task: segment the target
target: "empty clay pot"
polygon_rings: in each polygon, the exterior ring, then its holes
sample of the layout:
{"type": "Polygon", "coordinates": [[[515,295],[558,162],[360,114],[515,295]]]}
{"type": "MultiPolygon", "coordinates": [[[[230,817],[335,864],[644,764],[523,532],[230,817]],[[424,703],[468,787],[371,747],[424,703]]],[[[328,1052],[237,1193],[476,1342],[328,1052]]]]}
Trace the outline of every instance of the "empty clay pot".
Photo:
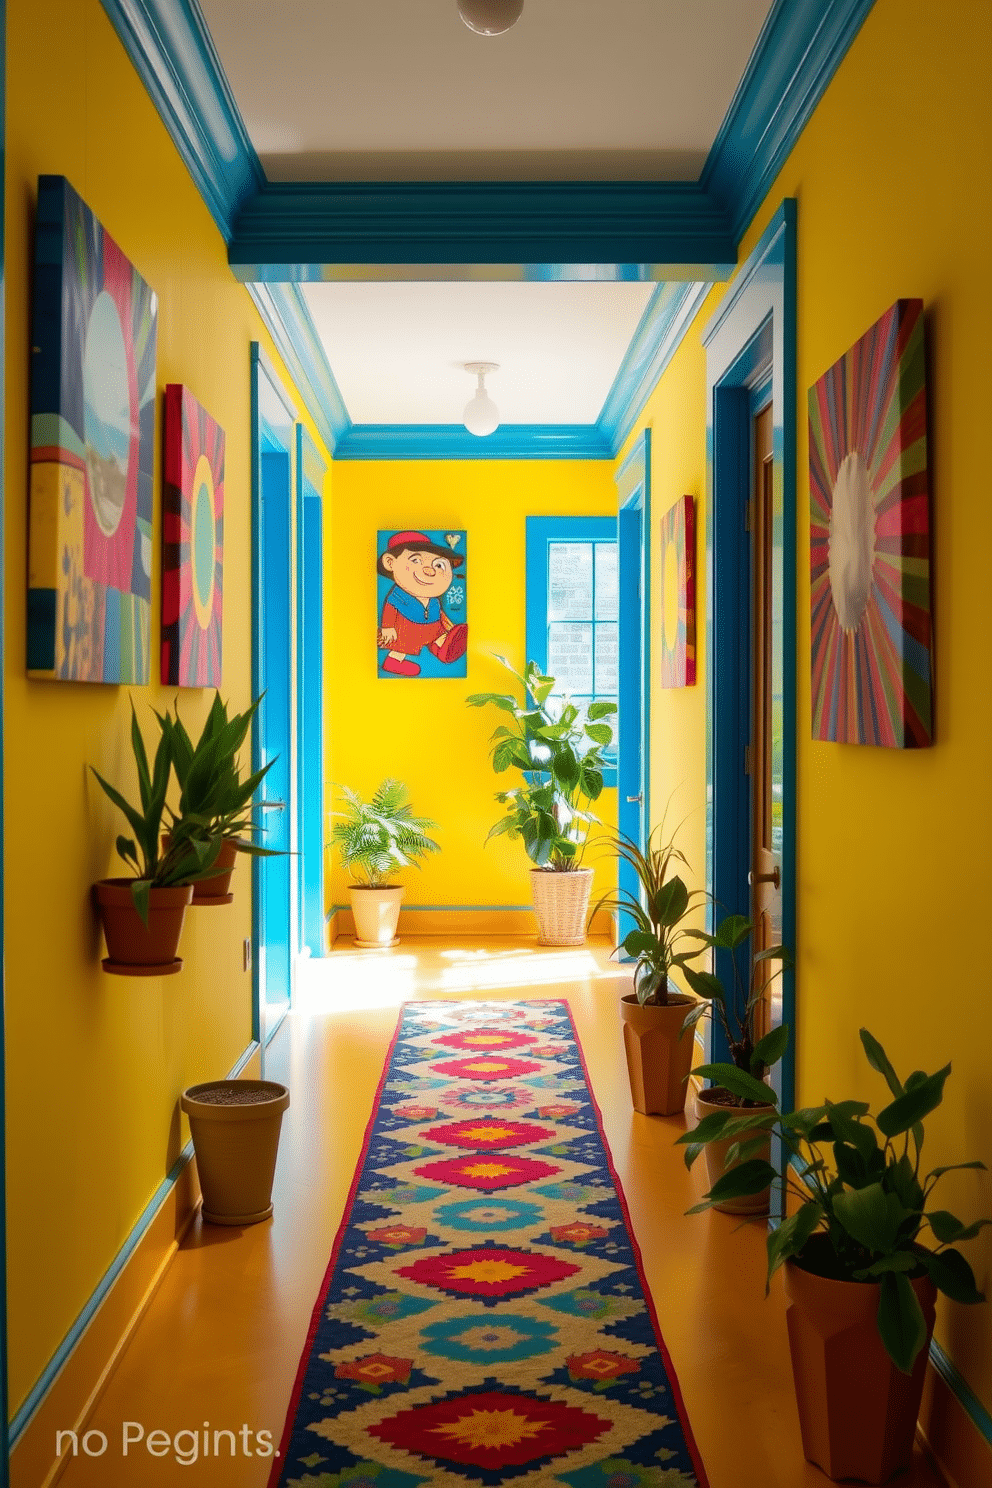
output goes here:
{"type": "Polygon", "coordinates": [[[189,1119],[203,1200],[202,1215],[208,1222],[226,1225],[248,1225],[262,1221],[272,1214],[271,1194],[283,1113],[291,1100],[287,1088],[275,1082],[237,1079],[211,1082],[190,1087],[181,1095],[181,1106],[189,1119]]]}

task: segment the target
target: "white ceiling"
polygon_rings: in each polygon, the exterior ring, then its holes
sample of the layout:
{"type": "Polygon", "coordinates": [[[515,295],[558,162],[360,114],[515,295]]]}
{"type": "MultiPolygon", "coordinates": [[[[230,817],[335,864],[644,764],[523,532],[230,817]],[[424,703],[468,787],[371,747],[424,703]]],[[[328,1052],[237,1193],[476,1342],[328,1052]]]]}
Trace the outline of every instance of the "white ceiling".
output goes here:
{"type": "Polygon", "coordinates": [[[469,31],[457,15],[456,0],[201,0],[201,5],[252,141],[270,179],[581,178],[696,179],[770,8],[770,0],[526,0],[520,21],[501,37],[482,37],[469,31]]]}
{"type": "Polygon", "coordinates": [[[655,286],[648,283],[459,283],[395,283],[306,284],[303,291],[351,418],[356,423],[457,423],[476,386],[476,377],[465,372],[464,362],[493,361],[500,367],[485,380],[503,423],[595,423],[621,360],[655,286]]]}
{"type": "MultiPolygon", "coordinates": [[[[771,0],[526,0],[520,22],[502,37],[479,37],[462,25],[451,0],[199,0],[252,142],[271,180],[498,179],[696,179],[759,34],[771,0]]],[[[353,423],[456,423],[475,383],[459,366],[470,359],[501,363],[489,384],[504,423],[590,423],[596,420],[653,286],[636,284],[420,283],[308,284],[303,291],[353,423]]]]}

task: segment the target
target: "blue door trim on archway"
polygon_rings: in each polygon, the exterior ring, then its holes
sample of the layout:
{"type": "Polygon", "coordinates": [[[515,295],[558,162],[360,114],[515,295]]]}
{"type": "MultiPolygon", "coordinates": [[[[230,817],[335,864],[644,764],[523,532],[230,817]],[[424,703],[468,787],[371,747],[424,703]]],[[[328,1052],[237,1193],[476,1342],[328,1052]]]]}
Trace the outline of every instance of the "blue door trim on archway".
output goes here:
{"type": "Polygon", "coordinates": [[[295,848],[292,691],[292,481],[296,412],[257,342],[251,342],[252,475],[251,508],[252,556],[252,697],[263,698],[252,734],[253,769],[257,770],[269,758],[278,758],[260,788],[260,803],[280,801],[283,805],[259,810],[266,845],[279,849],[286,856],[252,859],[253,909],[253,948],[252,967],[253,1037],[264,1046],[271,1040],[291,1002],[293,967],[298,938],[295,932],[297,895],[292,880],[290,852],[295,848]],[[278,651],[280,665],[266,669],[266,656],[271,661],[278,651]]]}
{"type": "MultiPolygon", "coordinates": [[[[750,800],[743,753],[750,740],[750,685],[747,638],[750,632],[749,557],[743,512],[750,493],[751,394],[770,377],[773,418],[773,485],[776,515],[774,537],[778,568],[773,643],[781,658],[783,686],[780,778],[782,806],[782,941],[796,951],[796,299],[795,200],[786,199],[738,274],[702,336],[707,355],[707,591],[711,597],[707,617],[707,887],[722,912],[749,914],[750,800]]],[[[783,1108],[792,1109],[795,1097],[795,972],[783,973],[783,1019],[794,1032],[776,1075],[783,1108]]],[[[729,964],[718,964],[718,972],[726,982],[734,975],[729,964]]],[[[715,1029],[712,1054],[726,1057],[715,1029]]]]}
{"type": "Polygon", "coordinates": [[[301,948],[315,957],[325,953],[324,842],[323,622],[324,618],[323,569],[324,543],[322,488],[327,466],[304,425],[297,424],[296,468],[297,698],[297,800],[298,882],[301,948]]]}
{"type": "MultiPolygon", "coordinates": [[[[619,681],[617,808],[619,830],[644,849],[650,829],[650,633],[651,429],[643,431],[614,475],[618,494],[619,681]]],[[[636,899],[639,895],[637,874],[624,858],[618,859],[618,886],[636,899]]],[[[635,926],[631,915],[621,912],[619,922],[619,941],[635,926]]]]}

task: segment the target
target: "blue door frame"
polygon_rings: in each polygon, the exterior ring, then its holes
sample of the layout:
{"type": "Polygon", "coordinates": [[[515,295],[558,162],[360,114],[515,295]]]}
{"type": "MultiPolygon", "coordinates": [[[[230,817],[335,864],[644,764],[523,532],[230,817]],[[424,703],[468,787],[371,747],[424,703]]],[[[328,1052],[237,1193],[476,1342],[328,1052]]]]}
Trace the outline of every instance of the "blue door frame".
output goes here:
{"type": "Polygon", "coordinates": [[[291,1004],[295,954],[298,948],[298,900],[291,866],[296,845],[293,718],[292,483],[296,412],[256,342],[251,345],[252,445],[252,693],[262,698],[253,735],[253,769],[275,760],[262,786],[260,804],[265,846],[279,850],[281,857],[253,858],[253,1035],[265,1048],[291,1004]]]}
{"type": "MultiPolygon", "coordinates": [[[[734,281],[702,336],[707,355],[707,586],[710,597],[707,618],[707,886],[721,912],[750,914],[750,785],[744,769],[744,752],[751,733],[750,665],[750,554],[744,519],[751,478],[751,431],[756,391],[766,403],[769,372],[773,421],[773,601],[772,642],[775,670],[781,678],[780,735],[773,753],[773,787],[781,802],[782,942],[796,951],[795,756],[796,728],[796,412],[795,201],[785,200],[734,281]]],[[[795,1095],[795,973],[783,973],[782,1019],[794,1032],[785,1056],[775,1071],[775,1085],[785,1109],[793,1108],[795,1095]]],[[[725,1058],[727,1052],[718,1028],[712,1031],[711,1057],[725,1058]]],[[[717,972],[727,982],[733,977],[728,952],[719,952],[717,972]]]]}
{"type": "MultiPolygon", "coordinates": [[[[650,831],[650,637],[651,429],[645,429],[615,474],[618,496],[619,678],[618,747],[618,827],[643,850],[650,831]]],[[[639,894],[639,881],[634,868],[623,858],[618,858],[618,887],[636,899],[639,894]]],[[[620,942],[635,925],[632,915],[621,911],[618,932],[620,942]]]]}
{"type": "Polygon", "coordinates": [[[297,505],[296,509],[297,555],[297,792],[298,890],[300,910],[301,949],[315,957],[325,953],[323,643],[324,613],[323,574],[323,483],[327,466],[304,426],[298,423],[296,454],[297,505]]]}

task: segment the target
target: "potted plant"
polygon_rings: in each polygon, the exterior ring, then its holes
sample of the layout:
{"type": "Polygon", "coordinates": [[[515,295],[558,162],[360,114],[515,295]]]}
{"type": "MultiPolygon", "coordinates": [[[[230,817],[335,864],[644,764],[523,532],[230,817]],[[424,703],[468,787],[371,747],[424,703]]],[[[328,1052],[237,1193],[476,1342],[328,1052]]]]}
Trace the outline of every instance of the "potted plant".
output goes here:
{"type": "Polygon", "coordinates": [[[234,1079],[209,1082],[190,1087],[181,1095],[181,1106],[189,1120],[202,1196],[202,1217],[209,1222],[229,1226],[255,1224],[268,1218],[273,1212],[271,1194],[283,1113],[291,1103],[287,1087],[265,1080],[234,1079]]]}
{"type": "Polygon", "coordinates": [[[556,679],[541,672],[536,662],[529,662],[521,676],[504,657],[497,657],[523,687],[523,702],[516,694],[482,693],[466,698],[470,707],[495,706],[505,716],[490,738],[493,768],[498,775],[512,768],[520,771],[523,783],[494,797],[505,809],[505,815],[491,829],[486,840],[503,834],[521,839],[531,863],[532,894],[540,944],[562,946],[583,944],[593,872],[581,866],[590,828],[599,821],[587,808],[603,793],[604,753],[612,743],[613,727],[604,720],[616,711],[616,704],[594,700],[584,711],[567,696],[555,696],[556,679]]]}
{"type": "Polygon", "coordinates": [[[93,768],[93,773],[104,791],[126,818],[135,836],[118,835],[116,842],[117,853],[135,872],[134,878],[109,878],[95,884],[95,897],[102,918],[108,953],[102,964],[107,972],[127,975],[167,975],[180,971],[183,961],[176,955],[186,906],[191,902],[194,883],[213,875],[221,838],[209,831],[199,819],[175,817],[169,847],[162,846],[162,823],[173,758],[168,734],[162,734],[151,767],[132,703],[131,743],[137,771],[140,806],[134,806],[93,768]]]}
{"type": "MultiPolygon", "coordinates": [[[[772,1113],[719,1111],[682,1139],[689,1165],[704,1144],[732,1136],[743,1154],[760,1132],[776,1133],[799,1172],[780,1176],[771,1165],[753,1156],[725,1173],[693,1213],[711,1207],[723,1196],[753,1192],[756,1164],[764,1166],[764,1182],[784,1182],[795,1201],[792,1214],[768,1235],[768,1280],[784,1264],[790,1347],[805,1455],[834,1479],[852,1477],[878,1485],[910,1464],[938,1289],[960,1304],[983,1301],[969,1264],[956,1245],[974,1237],[989,1220],[966,1225],[947,1211],[930,1207],[939,1178],[956,1168],[985,1168],[977,1161],[941,1166],[923,1175],[924,1119],[941,1104],[949,1064],[931,1075],[919,1070],[900,1082],[881,1044],[864,1028],[859,1035],[870,1066],[884,1077],[892,1099],[872,1118],[867,1102],[847,1100],[780,1114],[772,1091],[772,1113]]],[[[714,1077],[742,1096],[752,1093],[752,1077],[734,1065],[714,1065],[714,1077]]]]}
{"type": "MultiPolygon", "coordinates": [[[[785,1023],[760,1035],[759,1019],[771,961],[779,961],[779,969],[791,962],[788,951],[779,944],[751,954],[748,980],[741,975],[738,953],[745,950],[753,937],[754,924],[744,916],[728,915],[713,934],[704,936],[703,945],[728,952],[733,972],[733,986],[729,995],[718,975],[684,965],[682,973],[701,1001],[687,1013],[683,1031],[693,1028],[702,1016],[715,1015],[722,1029],[732,1063],[754,1083],[745,1094],[718,1083],[696,1091],[695,1114],[701,1124],[707,1116],[726,1109],[737,1112],[774,1111],[764,1077],[782,1057],[788,1044],[789,1028],[785,1023]]],[[[740,1162],[738,1140],[728,1137],[707,1142],[703,1148],[711,1190],[728,1167],[740,1162]]],[[[732,1214],[768,1214],[771,1193],[767,1184],[750,1193],[742,1193],[717,1201],[713,1207],[732,1214]]],[[[770,1160],[770,1143],[767,1132],[753,1138],[754,1146],[746,1146],[746,1156],[770,1160]]],[[[712,1065],[701,1065],[695,1072],[699,1078],[711,1078],[712,1065]]]]}
{"type": "Polygon", "coordinates": [[[644,851],[630,838],[617,831],[613,838],[616,853],[630,864],[636,874],[638,894],[623,888],[603,897],[595,907],[628,913],[636,923],[619,946],[634,959],[634,990],[621,998],[624,1042],[634,1109],[645,1114],[675,1115],[684,1109],[693,1050],[693,1038],[684,1036],[697,1000],[673,987],[670,975],[675,968],[687,973],[688,963],[703,952],[709,937],[685,923],[693,908],[706,897],[702,890],[689,890],[682,877],[672,871],[674,864],[689,865],[671,837],[664,841],[664,820],[651,832],[644,851]]]}
{"type": "Polygon", "coordinates": [[[419,859],[440,850],[439,844],[427,834],[438,825],[429,818],[415,816],[409,803],[407,786],[394,779],[385,779],[368,802],[346,787],[341,788],[349,809],[332,814],[339,818],[332,829],[332,844],[338,848],[342,862],[354,879],[349,891],[355,927],[355,945],[364,948],[381,948],[398,944],[396,930],[404,888],[389,881],[397,870],[411,865],[419,867],[419,859]]]}
{"type": "Polygon", "coordinates": [[[275,760],[268,761],[261,769],[243,778],[237,758],[261,701],[256,699],[246,711],[230,717],[218,691],[195,745],[180,718],[177,701],[174,713],[156,714],[163,736],[168,736],[171,758],[180,793],[177,813],[165,808],[170,819],[169,838],[174,833],[176,821],[198,822],[209,835],[221,838],[214,875],[194,884],[193,905],[221,905],[234,901],[230,886],[237,854],[274,855],[254,841],[251,834],[256,828],[251,805],[256,790],[275,760]]]}

